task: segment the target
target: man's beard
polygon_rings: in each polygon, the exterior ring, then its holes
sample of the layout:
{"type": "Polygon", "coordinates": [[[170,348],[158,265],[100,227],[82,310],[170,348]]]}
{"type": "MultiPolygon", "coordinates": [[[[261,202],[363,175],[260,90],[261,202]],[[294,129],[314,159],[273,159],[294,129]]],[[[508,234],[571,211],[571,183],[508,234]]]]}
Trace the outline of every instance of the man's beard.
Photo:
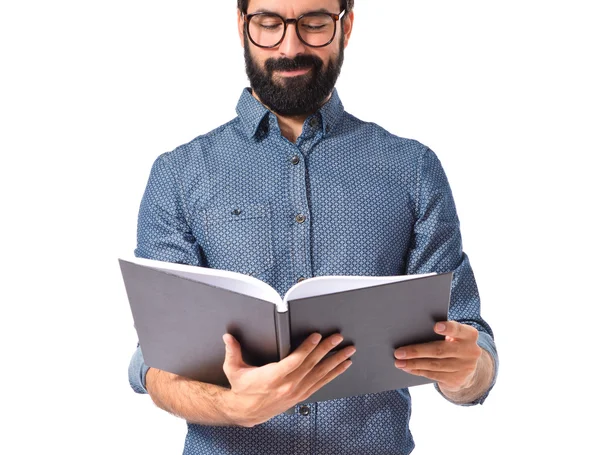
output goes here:
{"type": "Polygon", "coordinates": [[[309,115],[317,111],[333,90],[340,73],[344,58],[343,33],[338,56],[333,56],[326,68],[322,60],[314,55],[299,55],[293,59],[281,58],[277,59],[271,58],[265,61],[264,70],[258,66],[251,55],[249,42],[246,32],[244,51],[247,74],[251,87],[263,104],[276,113],[283,116],[296,116],[309,115]],[[273,72],[277,70],[293,70],[311,68],[308,73],[292,77],[279,77],[277,82],[273,78],[273,72]]]}

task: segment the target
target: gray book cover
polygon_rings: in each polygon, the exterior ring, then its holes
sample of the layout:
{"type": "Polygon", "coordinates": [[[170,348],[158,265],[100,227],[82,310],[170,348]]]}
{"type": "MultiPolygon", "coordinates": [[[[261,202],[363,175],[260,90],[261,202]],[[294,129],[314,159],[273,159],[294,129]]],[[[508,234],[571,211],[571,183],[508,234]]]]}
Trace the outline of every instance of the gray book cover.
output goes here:
{"type": "Polygon", "coordinates": [[[295,349],[310,333],[318,332],[325,336],[340,332],[345,340],[335,349],[339,350],[351,345],[355,346],[356,352],[352,357],[352,366],[345,372],[316,392],[306,402],[313,402],[402,388],[434,382],[424,377],[412,375],[396,368],[394,364],[394,351],[397,347],[445,339],[433,331],[435,322],[447,320],[452,273],[442,274],[298,300],[289,302],[291,350],[295,349]]]}
{"type": "Polygon", "coordinates": [[[230,332],[241,343],[244,360],[251,365],[260,366],[283,358],[296,348],[311,333],[319,331],[324,337],[339,331],[345,338],[337,350],[353,344],[357,351],[352,357],[353,366],[302,402],[314,402],[397,389],[433,382],[425,378],[409,374],[394,367],[394,350],[399,346],[445,339],[433,332],[433,323],[447,319],[452,277],[452,272],[321,295],[288,300],[288,312],[279,312],[273,302],[191,279],[187,276],[119,259],[120,267],[145,363],[150,366],[201,381],[228,387],[229,383],[222,369],[225,353],[222,335],[230,332]]]}

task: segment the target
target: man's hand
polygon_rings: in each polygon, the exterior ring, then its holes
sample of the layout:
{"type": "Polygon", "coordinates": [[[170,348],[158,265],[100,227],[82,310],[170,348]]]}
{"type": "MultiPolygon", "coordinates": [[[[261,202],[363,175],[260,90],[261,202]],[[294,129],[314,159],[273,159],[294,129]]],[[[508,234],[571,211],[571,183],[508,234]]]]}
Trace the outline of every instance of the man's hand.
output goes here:
{"type": "Polygon", "coordinates": [[[462,402],[472,401],[482,395],[491,383],[492,373],[491,357],[477,345],[478,331],[473,327],[453,321],[438,322],[434,328],[435,332],[445,336],[445,340],[402,347],[397,349],[394,353],[396,367],[412,374],[429,378],[437,382],[442,392],[453,401],[462,402]]]}
{"type": "Polygon", "coordinates": [[[255,367],[248,365],[243,361],[240,344],[230,333],[222,336],[227,348],[223,369],[231,385],[231,390],[226,395],[227,412],[235,424],[248,427],[260,424],[285,411],[301,401],[306,399],[316,391],[345,371],[352,363],[348,358],[355,353],[354,347],[349,346],[322,361],[326,354],[344,339],[338,333],[323,340],[320,334],[314,332],[294,351],[281,361],[268,364],[261,367],[255,367]]]}

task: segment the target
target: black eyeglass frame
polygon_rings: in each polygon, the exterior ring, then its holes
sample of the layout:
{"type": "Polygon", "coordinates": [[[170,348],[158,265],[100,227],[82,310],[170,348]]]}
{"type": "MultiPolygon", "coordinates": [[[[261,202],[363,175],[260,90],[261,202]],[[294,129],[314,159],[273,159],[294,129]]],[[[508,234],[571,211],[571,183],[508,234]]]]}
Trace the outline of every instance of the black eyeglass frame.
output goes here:
{"type": "Polygon", "coordinates": [[[314,48],[320,48],[325,47],[332,43],[337,32],[337,22],[343,18],[347,10],[343,10],[338,14],[323,12],[312,12],[306,13],[294,19],[293,18],[287,19],[276,13],[270,12],[260,12],[252,14],[242,13],[244,19],[246,32],[247,32],[249,40],[258,47],[268,49],[276,48],[282,43],[285,38],[287,31],[288,24],[295,24],[296,33],[300,41],[307,46],[314,48]],[[334,30],[331,39],[325,44],[316,46],[308,43],[303,39],[297,26],[298,22],[305,17],[314,16],[320,16],[325,15],[331,17],[334,21],[334,30]],[[249,30],[249,22],[254,16],[262,16],[279,17],[284,25],[284,30],[281,39],[275,44],[271,46],[264,46],[257,43],[253,39],[249,30]]]}

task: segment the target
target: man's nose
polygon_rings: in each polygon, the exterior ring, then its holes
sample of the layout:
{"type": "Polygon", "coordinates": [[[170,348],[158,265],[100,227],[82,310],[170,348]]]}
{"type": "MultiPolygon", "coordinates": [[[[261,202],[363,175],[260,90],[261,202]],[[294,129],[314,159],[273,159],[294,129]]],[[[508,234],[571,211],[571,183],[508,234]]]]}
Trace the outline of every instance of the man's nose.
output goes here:
{"type": "Polygon", "coordinates": [[[299,38],[297,34],[296,29],[297,24],[289,24],[284,38],[279,47],[279,51],[281,56],[289,58],[294,58],[298,55],[303,54],[306,50],[306,46],[299,38]]]}

